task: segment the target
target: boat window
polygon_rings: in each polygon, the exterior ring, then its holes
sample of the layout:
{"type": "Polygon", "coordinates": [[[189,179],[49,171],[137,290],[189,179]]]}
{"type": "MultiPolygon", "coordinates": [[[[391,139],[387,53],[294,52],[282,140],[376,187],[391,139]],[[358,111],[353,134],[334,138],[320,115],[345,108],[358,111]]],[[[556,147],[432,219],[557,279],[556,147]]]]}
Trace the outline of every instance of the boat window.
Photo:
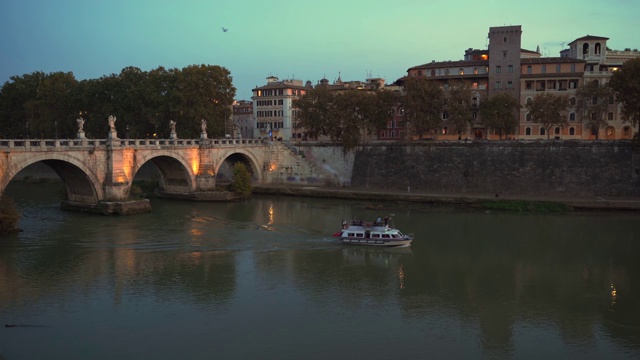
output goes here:
{"type": "Polygon", "coordinates": [[[348,233],[348,236],[352,237],[356,235],[353,233],[348,233]]]}
{"type": "Polygon", "coordinates": [[[390,235],[388,234],[383,234],[382,237],[385,238],[390,238],[390,235]]]}
{"type": "Polygon", "coordinates": [[[379,238],[380,236],[380,234],[372,234],[371,237],[374,238],[379,238]]]}
{"type": "Polygon", "coordinates": [[[356,234],[356,237],[363,237],[364,234],[360,233],[356,234]]]}

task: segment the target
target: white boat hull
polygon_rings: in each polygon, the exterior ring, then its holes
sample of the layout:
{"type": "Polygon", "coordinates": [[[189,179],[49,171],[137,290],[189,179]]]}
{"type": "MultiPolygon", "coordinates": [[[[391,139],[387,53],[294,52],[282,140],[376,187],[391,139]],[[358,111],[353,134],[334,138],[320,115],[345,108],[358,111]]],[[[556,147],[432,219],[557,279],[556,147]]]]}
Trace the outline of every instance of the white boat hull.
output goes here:
{"type": "Polygon", "coordinates": [[[357,245],[378,246],[389,247],[410,246],[412,239],[386,240],[366,238],[350,238],[344,237],[346,238],[340,238],[340,241],[342,244],[357,245]]]}

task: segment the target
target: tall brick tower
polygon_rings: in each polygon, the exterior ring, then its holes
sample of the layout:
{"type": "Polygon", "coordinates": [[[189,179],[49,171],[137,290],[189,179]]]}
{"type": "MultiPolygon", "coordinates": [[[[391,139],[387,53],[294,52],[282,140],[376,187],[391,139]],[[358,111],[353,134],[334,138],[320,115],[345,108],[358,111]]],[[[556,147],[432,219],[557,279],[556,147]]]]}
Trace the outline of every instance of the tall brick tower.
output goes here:
{"type": "Polygon", "coordinates": [[[490,97],[501,92],[507,93],[519,101],[520,95],[520,64],[521,42],[521,25],[512,26],[490,27],[489,34],[489,77],[488,92],[490,97]]]}

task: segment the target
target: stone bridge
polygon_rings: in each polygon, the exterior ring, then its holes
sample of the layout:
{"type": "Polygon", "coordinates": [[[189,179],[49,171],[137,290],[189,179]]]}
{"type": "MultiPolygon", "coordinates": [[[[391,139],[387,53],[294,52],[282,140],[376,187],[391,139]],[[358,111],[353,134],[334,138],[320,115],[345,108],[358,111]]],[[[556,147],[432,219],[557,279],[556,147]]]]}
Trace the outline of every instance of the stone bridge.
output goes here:
{"type": "Polygon", "coordinates": [[[254,184],[276,183],[294,178],[306,181],[311,178],[322,178],[322,174],[314,173],[313,166],[281,143],[251,139],[122,139],[114,138],[94,140],[84,138],[69,140],[0,140],[0,198],[11,180],[22,170],[35,163],[41,162],[52,168],[66,185],[67,200],[63,202],[63,207],[105,213],[127,213],[127,211],[105,210],[104,204],[115,203],[119,209],[129,201],[130,190],[134,178],[143,165],[153,163],[160,172],[159,189],[163,196],[207,200],[219,197],[220,192],[215,192],[216,178],[222,167],[239,162],[244,163],[252,174],[254,184]]]}

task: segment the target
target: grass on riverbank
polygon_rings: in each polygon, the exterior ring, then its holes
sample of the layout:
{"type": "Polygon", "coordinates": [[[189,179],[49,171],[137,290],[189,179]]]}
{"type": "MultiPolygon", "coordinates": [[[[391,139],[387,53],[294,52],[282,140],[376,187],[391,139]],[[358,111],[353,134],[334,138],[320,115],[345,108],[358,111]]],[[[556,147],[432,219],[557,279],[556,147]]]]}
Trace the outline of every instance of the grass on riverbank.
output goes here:
{"type": "Polygon", "coordinates": [[[497,211],[526,212],[533,212],[554,213],[567,212],[574,211],[572,207],[566,204],[556,202],[544,201],[509,200],[491,200],[489,201],[480,201],[472,205],[474,207],[497,211]]]}
{"type": "Polygon", "coordinates": [[[20,215],[12,199],[6,196],[4,196],[0,201],[0,235],[4,235],[19,232],[18,224],[20,217],[20,215]]]}

